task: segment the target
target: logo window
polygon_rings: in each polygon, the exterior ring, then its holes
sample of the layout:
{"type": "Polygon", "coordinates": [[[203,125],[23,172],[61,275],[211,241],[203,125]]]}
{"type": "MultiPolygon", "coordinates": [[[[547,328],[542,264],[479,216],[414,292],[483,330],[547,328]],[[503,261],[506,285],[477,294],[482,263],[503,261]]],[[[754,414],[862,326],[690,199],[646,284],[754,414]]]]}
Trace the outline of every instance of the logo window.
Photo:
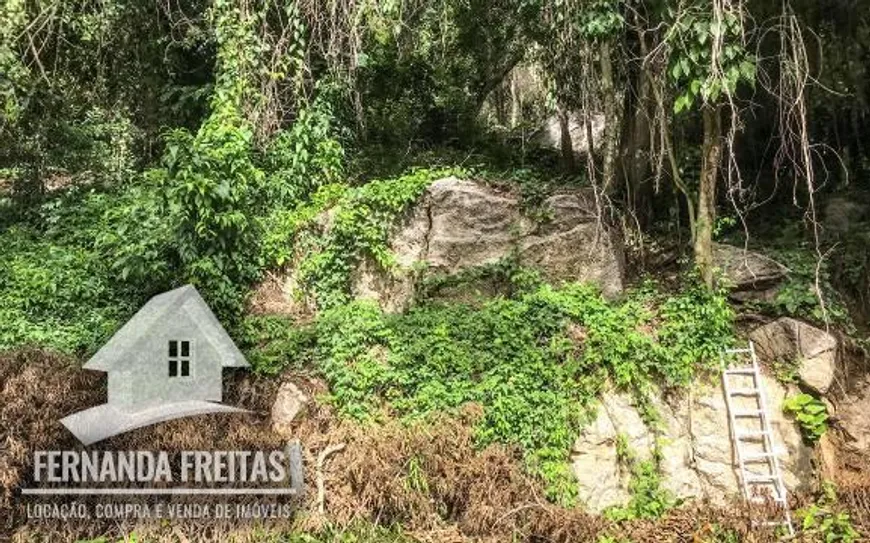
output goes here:
{"type": "Polygon", "coordinates": [[[169,377],[186,377],[190,375],[191,341],[170,340],[168,348],[168,373],[169,377]]]}

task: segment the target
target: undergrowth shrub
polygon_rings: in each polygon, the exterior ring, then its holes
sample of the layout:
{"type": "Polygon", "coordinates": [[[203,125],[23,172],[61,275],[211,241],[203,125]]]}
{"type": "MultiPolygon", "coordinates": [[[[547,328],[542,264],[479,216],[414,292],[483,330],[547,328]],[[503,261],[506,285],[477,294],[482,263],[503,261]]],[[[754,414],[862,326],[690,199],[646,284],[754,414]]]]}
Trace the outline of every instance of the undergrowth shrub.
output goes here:
{"type": "Polygon", "coordinates": [[[274,315],[257,315],[248,317],[241,322],[238,344],[245,350],[245,357],[255,372],[262,375],[273,376],[288,368],[301,369],[311,361],[311,348],[315,339],[314,330],[309,327],[297,327],[286,317],[274,315]]]}
{"type": "MultiPolygon", "coordinates": [[[[342,414],[360,420],[375,420],[391,414],[414,420],[474,402],[484,407],[475,432],[478,444],[501,443],[519,446],[524,452],[528,469],[546,482],[550,498],[567,503],[574,500],[577,491],[566,460],[575,438],[594,412],[594,400],[608,378],[624,389],[640,391],[654,381],[671,387],[689,384],[703,369],[713,368],[712,362],[700,358],[716,352],[731,339],[731,313],[718,294],[704,295],[693,289],[669,298],[649,287],[614,303],[604,299],[594,285],[572,284],[557,288],[522,278],[527,289],[519,289],[513,298],[495,298],[479,306],[422,304],[402,315],[386,315],[372,302],[356,301],[326,309],[313,326],[313,338],[282,335],[273,345],[287,344],[286,361],[312,358],[330,386],[331,400],[342,414]],[[706,306],[693,312],[682,307],[691,302],[706,306]]],[[[267,374],[278,370],[273,356],[256,369],[267,374]]],[[[261,330],[259,343],[269,345],[267,328],[261,330]]]]}
{"type": "Polygon", "coordinates": [[[777,292],[773,300],[762,304],[766,308],[779,315],[796,316],[818,323],[823,323],[827,320],[841,327],[850,334],[855,332],[855,327],[842,296],[832,285],[830,261],[824,260],[819,265],[812,248],[808,243],[798,248],[770,250],[771,256],[781,262],[789,269],[789,273],[783,285],[777,292]],[[824,309],[820,303],[817,288],[817,278],[824,304],[824,309]]]}
{"type": "Polygon", "coordinates": [[[839,503],[835,486],[830,481],[823,481],[821,495],[819,499],[798,511],[796,515],[802,536],[811,540],[823,541],[827,543],[850,543],[860,540],[860,535],[853,525],[850,515],[843,511],[839,503]]]}
{"type": "Polygon", "coordinates": [[[630,446],[627,437],[620,433],[617,437],[617,458],[622,466],[628,470],[630,475],[629,490],[632,496],[625,506],[612,507],[603,512],[609,520],[620,521],[639,519],[653,519],[658,518],[679,503],[670,492],[661,487],[661,475],[658,468],[660,460],[660,451],[657,445],[651,459],[640,460],[630,446]]]}
{"type": "Polygon", "coordinates": [[[42,240],[34,233],[23,229],[13,228],[3,233],[0,240],[5,250],[0,269],[0,350],[23,344],[50,346],[68,352],[92,345],[115,327],[127,304],[121,301],[112,290],[108,279],[109,271],[98,252],[81,247],[64,247],[42,240]]]}
{"type": "Polygon", "coordinates": [[[197,285],[218,316],[232,324],[241,316],[245,296],[251,284],[258,279],[266,263],[262,258],[261,246],[270,209],[293,209],[322,184],[335,182],[341,173],[342,147],[332,135],[331,116],[326,91],[312,101],[299,97],[295,104],[295,121],[289,128],[265,135],[255,133],[258,99],[256,77],[264,68],[259,57],[251,52],[266,47],[257,31],[258,19],[264,14],[238,9],[233,2],[215,1],[209,13],[215,30],[216,50],[215,82],[210,114],[195,133],[180,128],[168,133],[162,168],[153,170],[150,174],[162,184],[166,212],[178,218],[174,224],[175,250],[183,280],[197,285]]]}
{"type": "Polygon", "coordinates": [[[224,318],[239,314],[245,292],[238,286],[249,284],[256,279],[260,266],[254,258],[258,236],[252,216],[255,209],[257,193],[265,186],[265,174],[253,161],[253,132],[231,107],[221,107],[204,124],[195,136],[180,128],[167,136],[167,151],[164,157],[165,169],[153,171],[153,176],[161,182],[165,196],[165,211],[178,217],[175,227],[176,250],[186,281],[191,282],[201,289],[217,314],[224,318]]]}
{"type": "Polygon", "coordinates": [[[812,443],[818,441],[827,430],[827,421],[829,417],[825,404],[821,401],[809,394],[802,393],[785,399],[783,403],[783,410],[793,416],[800,426],[803,438],[808,442],[812,443]]]}
{"type": "Polygon", "coordinates": [[[32,221],[19,223],[0,233],[4,256],[0,261],[0,350],[26,344],[39,345],[70,353],[92,350],[110,335],[149,296],[169,286],[168,245],[170,241],[167,218],[159,212],[155,187],[135,179],[128,184],[108,190],[74,188],[56,196],[39,207],[32,221]]]}

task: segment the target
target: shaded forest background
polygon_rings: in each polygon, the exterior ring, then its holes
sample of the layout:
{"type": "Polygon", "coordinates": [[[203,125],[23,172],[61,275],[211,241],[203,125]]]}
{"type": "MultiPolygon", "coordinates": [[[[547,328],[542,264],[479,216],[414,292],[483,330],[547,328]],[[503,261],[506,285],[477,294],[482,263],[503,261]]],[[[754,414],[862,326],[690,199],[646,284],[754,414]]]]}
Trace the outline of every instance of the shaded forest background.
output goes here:
{"type": "Polygon", "coordinates": [[[238,313],[240,285],[249,285],[269,262],[257,262],[250,248],[260,244],[261,217],[306,199],[317,187],[344,177],[358,183],[415,165],[464,164],[540,180],[594,185],[601,198],[601,214],[640,235],[664,232],[696,261],[704,280],[712,285],[711,238],[732,235],[808,242],[818,270],[831,269],[828,279],[849,294],[853,312],[867,313],[866,232],[851,227],[866,218],[869,25],[864,1],[706,2],[547,1],[231,2],[63,2],[10,0],[4,3],[0,55],[2,220],[10,248],[19,234],[75,229],[56,202],[77,191],[126,191],[127,209],[114,214],[139,216],[96,240],[125,282],[148,282],[132,290],[152,293],[166,286],[170,269],[180,270],[238,313]],[[821,213],[831,198],[829,215],[844,217],[846,230],[820,226],[821,213]],[[556,149],[539,144],[546,127],[557,134],[556,149]],[[158,187],[159,199],[132,195],[158,187]]]}

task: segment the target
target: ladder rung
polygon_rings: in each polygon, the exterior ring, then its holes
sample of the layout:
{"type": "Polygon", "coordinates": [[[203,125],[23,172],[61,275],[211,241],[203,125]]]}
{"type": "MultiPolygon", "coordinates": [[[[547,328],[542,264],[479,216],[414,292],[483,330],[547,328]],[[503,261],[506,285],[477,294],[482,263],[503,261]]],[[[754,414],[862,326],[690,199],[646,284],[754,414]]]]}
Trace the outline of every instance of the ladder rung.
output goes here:
{"type": "Polygon", "coordinates": [[[733,414],[734,417],[743,417],[741,418],[760,416],[764,414],[764,411],[759,409],[759,410],[734,411],[733,414]]]}
{"type": "Polygon", "coordinates": [[[771,501],[777,504],[784,505],[787,501],[780,497],[765,498],[765,497],[758,496],[749,498],[749,502],[757,504],[765,504],[771,501]]]}
{"type": "Polygon", "coordinates": [[[766,436],[771,433],[766,430],[758,430],[754,431],[749,431],[739,432],[734,436],[738,439],[757,438],[766,436]]]}
{"type": "Polygon", "coordinates": [[[778,478],[774,475],[748,475],[744,478],[746,483],[764,483],[777,484],[778,478]]]}
{"type": "Polygon", "coordinates": [[[779,455],[775,452],[770,452],[764,451],[766,452],[743,453],[741,457],[743,461],[749,461],[762,460],[776,457],[779,455]]]}
{"type": "Polygon", "coordinates": [[[756,372],[754,368],[733,368],[731,369],[726,369],[724,374],[731,375],[754,375],[756,372]]]}
{"type": "Polygon", "coordinates": [[[750,503],[764,504],[770,502],[772,502],[781,505],[785,505],[785,500],[778,496],[769,497],[759,496],[754,496],[748,499],[750,503]]]}
{"type": "Polygon", "coordinates": [[[735,395],[750,396],[759,395],[759,389],[749,388],[742,388],[740,389],[730,389],[730,395],[735,396],[735,395]]]}
{"type": "Polygon", "coordinates": [[[748,353],[752,352],[752,350],[748,348],[739,348],[735,349],[726,349],[725,352],[729,354],[748,353]]]}

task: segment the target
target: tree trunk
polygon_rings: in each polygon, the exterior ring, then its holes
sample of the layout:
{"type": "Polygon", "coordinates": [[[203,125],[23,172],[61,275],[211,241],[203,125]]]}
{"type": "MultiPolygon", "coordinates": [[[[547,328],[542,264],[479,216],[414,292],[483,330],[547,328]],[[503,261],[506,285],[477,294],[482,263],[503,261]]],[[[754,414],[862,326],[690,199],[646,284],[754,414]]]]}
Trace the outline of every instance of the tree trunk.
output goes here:
{"type": "MultiPolygon", "coordinates": [[[[627,89],[623,102],[622,111],[631,113],[624,115],[622,121],[620,158],[622,165],[623,182],[627,192],[627,203],[640,228],[644,229],[653,219],[653,209],[654,187],[649,175],[651,170],[649,152],[651,133],[650,119],[654,119],[656,103],[651,88],[651,79],[646,67],[642,66],[628,72],[627,89]]],[[[648,53],[643,34],[639,31],[640,57],[645,58],[648,53]]]]}
{"type": "Polygon", "coordinates": [[[573,145],[570,130],[570,122],[569,111],[563,106],[557,106],[557,115],[560,126],[560,143],[563,166],[564,170],[568,173],[573,173],[575,170],[575,165],[573,145]]]}
{"type": "Polygon", "coordinates": [[[703,111],[703,159],[699,187],[696,225],[694,243],[695,262],[704,283],[709,289],[713,287],[712,236],[715,219],[716,184],[722,149],[721,134],[721,120],[718,106],[704,106],[703,111]]]}
{"type": "MultiPolygon", "coordinates": [[[[654,199],[658,189],[657,182],[652,179],[652,153],[651,143],[656,133],[655,122],[659,105],[654,68],[643,61],[636,68],[629,72],[628,80],[632,86],[628,87],[623,107],[623,127],[628,133],[624,139],[623,150],[621,155],[624,166],[626,187],[630,190],[631,198],[629,202],[642,230],[654,222],[654,199]],[[630,120],[626,118],[625,112],[632,112],[630,120]]],[[[641,58],[647,59],[650,53],[647,35],[640,13],[635,10],[634,15],[637,28],[637,55],[641,58]]],[[[633,67],[635,63],[627,63],[626,67],[633,67]]],[[[689,200],[689,207],[694,204],[689,200]]]]}
{"type": "Polygon", "coordinates": [[[605,193],[610,194],[617,188],[616,178],[617,158],[619,151],[620,120],[619,109],[619,101],[615,91],[611,54],[611,45],[609,41],[602,40],[599,50],[599,58],[603,101],[605,121],[603,149],[603,187],[605,193]]]}
{"type": "Polygon", "coordinates": [[[516,128],[521,120],[522,100],[521,91],[518,82],[519,75],[515,69],[509,76],[510,78],[510,97],[511,101],[510,118],[510,128],[516,128]]]}

